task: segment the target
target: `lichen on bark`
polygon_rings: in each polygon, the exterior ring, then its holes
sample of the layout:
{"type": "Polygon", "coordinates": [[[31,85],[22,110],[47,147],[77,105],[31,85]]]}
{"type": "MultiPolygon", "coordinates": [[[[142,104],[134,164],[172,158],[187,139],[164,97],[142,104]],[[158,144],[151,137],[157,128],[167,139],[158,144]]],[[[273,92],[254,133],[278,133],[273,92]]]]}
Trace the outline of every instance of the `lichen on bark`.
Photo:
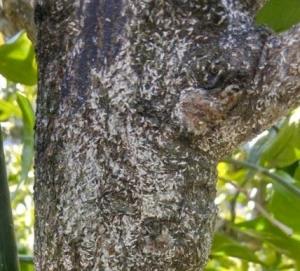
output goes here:
{"type": "MultiPolygon", "coordinates": [[[[38,31],[37,40],[37,53],[39,64],[39,87],[37,105],[35,202],[36,206],[35,253],[37,270],[187,270],[191,271],[202,270],[208,258],[216,215],[215,194],[216,164],[219,158],[228,153],[242,141],[263,129],[288,107],[274,113],[274,109],[282,104],[279,98],[285,97],[285,84],[279,84],[283,74],[274,64],[287,58],[294,63],[296,57],[283,50],[281,46],[296,46],[299,34],[298,28],[284,36],[294,35],[292,45],[282,37],[274,38],[270,31],[254,25],[252,16],[262,1],[212,0],[193,1],[177,0],[127,0],[51,1],[37,1],[35,16],[38,31]],[[270,69],[278,84],[270,83],[265,75],[270,69]],[[280,54],[274,56],[269,48],[277,50],[280,54]]],[[[297,68],[294,85],[289,84],[289,91],[296,99],[285,98],[289,107],[295,104],[299,97],[297,68]]]]}

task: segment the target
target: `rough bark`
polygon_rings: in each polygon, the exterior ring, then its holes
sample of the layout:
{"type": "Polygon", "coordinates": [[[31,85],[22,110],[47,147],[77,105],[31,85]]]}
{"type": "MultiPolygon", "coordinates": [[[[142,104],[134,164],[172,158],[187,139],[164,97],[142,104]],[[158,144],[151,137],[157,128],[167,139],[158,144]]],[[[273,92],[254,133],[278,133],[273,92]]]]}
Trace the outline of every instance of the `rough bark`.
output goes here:
{"type": "Polygon", "coordinates": [[[37,104],[35,205],[36,209],[35,246],[36,270],[44,270],[187,270],[191,271],[202,270],[208,258],[216,214],[214,203],[215,192],[216,162],[243,141],[258,133],[299,102],[299,26],[276,38],[269,30],[253,25],[253,16],[263,1],[213,0],[101,0],[79,1],[37,1],[35,17],[38,31],[37,42],[37,53],[39,64],[39,87],[37,104]]]}

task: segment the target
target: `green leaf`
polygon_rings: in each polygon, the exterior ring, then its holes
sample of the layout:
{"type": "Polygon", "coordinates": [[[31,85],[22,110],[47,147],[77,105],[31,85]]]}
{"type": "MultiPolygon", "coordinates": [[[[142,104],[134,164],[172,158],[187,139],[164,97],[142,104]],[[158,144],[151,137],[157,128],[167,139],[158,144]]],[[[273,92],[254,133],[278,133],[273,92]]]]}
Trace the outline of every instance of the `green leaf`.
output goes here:
{"type": "Polygon", "coordinates": [[[251,146],[251,142],[246,145],[245,148],[248,154],[247,161],[247,162],[255,164],[258,164],[260,157],[265,150],[269,148],[273,141],[277,136],[277,132],[273,127],[266,131],[264,132],[258,136],[255,143],[251,146]],[[251,147],[248,146],[250,145],[251,147]]]}
{"type": "Polygon", "coordinates": [[[19,271],[19,265],[17,255],[17,248],[15,238],[13,223],[12,213],[10,201],[9,187],[8,187],[6,171],[6,165],[5,161],[3,148],[2,141],[1,126],[0,129],[0,194],[1,192],[0,201],[0,271],[19,271]]]}
{"type": "Polygon", "coordinates": [[[218,170],[219,184],[227,183],[226,182],[225,180],[233,180],[236,182],[243,182],[248,173],[248,171],[246,168],[242,167],[236,167],[235,165],[225,162],[219,162],[217,168],[218,170]]]}
{"type": "MultiPolygon", "coordinates": [[[[296,232],[300,233],[300,197],[288,189],[284,186],[277,182],[273,182],[274,192],[272,196],[271,200],[268,206],[268,208],[274,215],[276,219],[288,226],[292,228],[296,232]]],[[[292,185],[296,186],[295,180],[289,175],[283,171],[277,171],[276,174],[279,175],[292,185]]]]}
{"type": "Polygon", "coordinates": [[[19,259],[21,270],[22,271],[34,271],[33,257],[28,255],[19,255],[19,259]]]}
{"type": "Polygon", "coordinates": [[[291,26],[300,22],[300,0],[272,0],[267,2],[267,3],[260,11],[256,16],[256,20],[258,24],[264,24],[270,27],[277,32],[285,30],[291,27],[291,26]]]}
{"type": "Polygon", "coordinates": [[[23,120],[23,143],[24,143],[22,152],[21,165],[21,181],[26,179],[27,177],[32,164],[34,152],[33,153],[34,141],[34,127],[35,119],[34,112],[31,105],[30,101],[24,96],[20,93],[17,93],[17,102],[22,112],[23,120]]]}
{"type": "Polygon", "coordinates": [[[297,183],[300,183],[300,163],[299,161],[298,165],[297,169],[296,169],[294,174],[294,178],[297,183]]]}
{"type": "Polygon", "coordinates": [[[9,80],[14,82],[21,83],[27,85],[32,85],[36,84],[37,80],[37,65],[36,65],[34,49],[32,45],[25,32],[20,32],[14,37],[4,45],[0,46],[0,73],[4,76],[9,80]]]}
{"type": "Polygon", "coordinates": [[[298,109],[285,121],[279,131],[278,136],[274,139],[272,144],[265,151],[262,155],[261,159],[261,163],[267,166],[276,167],[285,167],[292,164],[300,159],[300,114],[300,109],[298,109]]]}
{"type": "Polygon", "coordinates": [[[20,262],[20,267],[21,271],[34,271],[34,266],[35,265],[31,264],[20,262]]]}
{"type": "MultiPolygon", "coordinates": [[[[205,271],[224,271],[233,270],[234,267],[237,267],[237,263],[234,260],[234,259],[227,257],[229,256],[215,255],[211,255],[211,259],[208,263],[205,268],[205,271]]],[[[235,268],[234,270],[236,270],[235,268]]]]}
{"type": "Polygon", "coordinates": [[[284,254],[289,257],[293,259],[297,262],[299,262],[300,248],[300,241],[292,237],[287,236],[280,230],[271,224],[266,219],[262,218],[257,218],[246,222],[240,223],[234,226],[246,234],[263,242],[270,244],[275,250],[281,254],[284,254]]]}
{"type": "Polygon", "coordinates": [[[14,116],[19,117],[21,116],[21,112],[18,107],[17,105],[13,104],[13,102],[4,100],[0,100],[0,121],[7,121],[10,117],[14,116]]]}
{"type": "Polygon", "coordinates": [[[252,262],[263,264],[257,257],[251,249],[239,242],[238,242],[231,238],[225,235],[220,233],[216,233],[214,237],[212,252],[213,255],[219,255],[226,254],[227,256],[234,257],[252,262]]]}

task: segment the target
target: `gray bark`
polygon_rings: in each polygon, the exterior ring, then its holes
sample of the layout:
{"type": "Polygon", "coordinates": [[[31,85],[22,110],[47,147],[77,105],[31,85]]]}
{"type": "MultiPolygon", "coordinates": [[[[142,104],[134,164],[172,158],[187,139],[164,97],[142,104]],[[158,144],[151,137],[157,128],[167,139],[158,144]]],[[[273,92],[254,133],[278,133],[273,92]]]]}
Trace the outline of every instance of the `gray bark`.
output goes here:
{"type": "Polygon", "coordinates": [[[47,270],[187,270],[191,271],[202,270],[208,258],[216,216],[215,195],[216,162],[239,144],[263,130],[299,102],[299,49],[300,27],[295,27],[289,32],[276,37],[268,30],[254,25],[252,17],[264,1],[212,0],[117,0],[63,1],[45,0],[36,2],[35,17],[38,31],[37,40],[37,54],[39,65],[39,86],[37,103],[35,204],[36,208],[35,245],[36,271],[47,270]]]}

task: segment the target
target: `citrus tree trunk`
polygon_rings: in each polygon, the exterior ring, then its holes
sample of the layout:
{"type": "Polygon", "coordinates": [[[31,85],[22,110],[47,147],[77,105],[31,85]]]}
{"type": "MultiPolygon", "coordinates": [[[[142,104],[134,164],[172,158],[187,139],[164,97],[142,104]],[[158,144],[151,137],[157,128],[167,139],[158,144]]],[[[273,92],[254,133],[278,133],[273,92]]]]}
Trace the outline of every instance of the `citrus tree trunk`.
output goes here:
{"type": "Polygon", "coordinates": [[[243,141],[258,133],[299,102],[299,28],[295,27],[289,32],[275,38],[269,30],[253,25],[253,15],[264,2],[257,0],[99,0],[79,1],[37,0],[35,11],[35,19],[37,27],[37,54],[39,65],[39,81],[37,107],[35,204],[36,208],[35,245],[36,271],[55,270],[121,270],[194,271],[202,270],[208,258],[216,218],[215,195],[216,162],[243,141]]]}

